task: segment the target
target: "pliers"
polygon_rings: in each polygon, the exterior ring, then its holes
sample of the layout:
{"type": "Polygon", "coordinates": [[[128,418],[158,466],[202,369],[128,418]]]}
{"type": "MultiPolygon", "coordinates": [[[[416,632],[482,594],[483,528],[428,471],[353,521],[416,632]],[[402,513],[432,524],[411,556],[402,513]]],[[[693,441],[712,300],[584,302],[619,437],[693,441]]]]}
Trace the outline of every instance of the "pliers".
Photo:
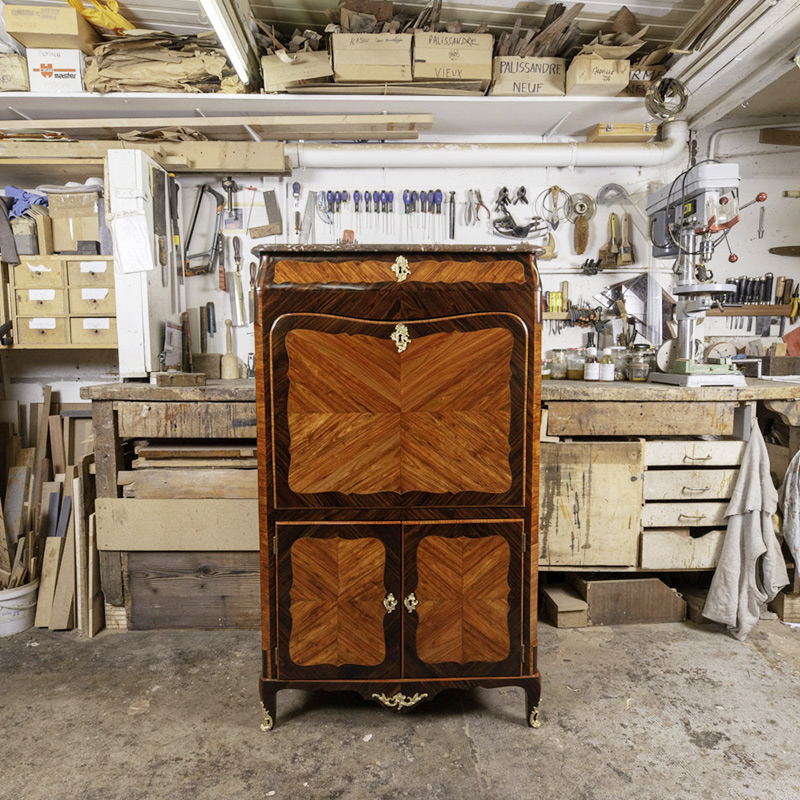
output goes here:
{"type": "Polygon", "coordinates": [[[480,221],[480,210],[485,209],[487,213],[487,220],[491,218],[491,212],[484,203],[479,189],[474,190],[470,189],[467,194],[467,201],[465,209],[465,221],[466,225],[477,225],[480,221]]]}

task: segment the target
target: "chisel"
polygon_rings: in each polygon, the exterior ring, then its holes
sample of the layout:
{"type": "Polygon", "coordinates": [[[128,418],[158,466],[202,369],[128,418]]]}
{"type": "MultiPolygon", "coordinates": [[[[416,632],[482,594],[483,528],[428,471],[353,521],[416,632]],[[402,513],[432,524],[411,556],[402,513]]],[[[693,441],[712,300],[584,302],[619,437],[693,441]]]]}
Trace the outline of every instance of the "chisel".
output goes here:
{"type": "Polygon", "coordinates": [[[239,236],[233,236],[233,244],[235,271],[235,281],[238,323],[241,325],[247,324],[246,313],[241,273],[241,242],[239,236]]]}

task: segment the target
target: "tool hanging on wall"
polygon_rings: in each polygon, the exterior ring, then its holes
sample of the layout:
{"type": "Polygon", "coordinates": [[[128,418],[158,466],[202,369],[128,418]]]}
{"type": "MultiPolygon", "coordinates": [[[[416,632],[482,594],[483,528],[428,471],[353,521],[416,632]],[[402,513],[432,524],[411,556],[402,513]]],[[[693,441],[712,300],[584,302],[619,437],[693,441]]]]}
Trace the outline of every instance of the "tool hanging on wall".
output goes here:
{"type": "Polygon", "coordinates": [[[227,207],[228,215],[231,216],[234,214],[233,198],[233,194],[239,191],[239,187],[231,176],[226,176],[222,182],[222,187],[227,196],[227,207]]]}
{"type": "Polygon", "coordinates": [[[557,229],[561,219],[566,219],[566,209],[570,194],[557,186],[551,186],[544,190],[538,195],[533,204],[534,212],[537,216],[545,220],[554,231],[557,229]]]}
{"type": "Polygon", "coordinates": [[[617,266],[628,266],[634,263],[635,259],[633,247],[630,238],[630,218],[628,213],[624,212],[622,216],[621,229],[621,241],[617,261],[617,266]]]}
{"type": "Polygon", "coordinates": [[[225,200],[222,194],[218,193],[207,184],[203,184],[198,191],[186,239],[183,271],[185,275],[192,276],[212,273],[217,266],[221,245],[221,229],[225,200]],[[191,245],[202,201],[206,194],[211,195],[216,202],[214,230],[209,249],[193,254],[191,252],[191,245]],[[200,260],[199,264],[191,263],[200,260]]]}
{"type": "Polygon", "coordinates": [[[275,190],[267,190],[263,194],[267,218],[267,225],[253,227],[248,229],[249,238],[256,239],[274,235],[280,235],[283,231],[282,218],[276,195],[275,190]]]}
{"type": "Polygon", "coordinates": [[[179,185],[173,173],[169,173],[167,177],[171,238],[172,243],[171,252],[172,267],[174,276],[172,283],[172,308],[176,310],[180,308],[180,297],[179,286],[184,284],[184,273],[183,252],[181,246],[181,239],[179,217],[179,185]]]}
{"type": "Polygon", "coordinates": [[[241,268],[241,242],[239,236],[234,236],[232,241],[235,271],[234,275],[236,304],[237,318],[240,324],[247,324],[248,319],[247,314],[247,309],[245,304],[241,268]]]}
{"type": "Polygon", "coordinates": [[[574,224],[573,240],[574,250],[577,255],[583,255],[588,245],[590,228],[589,222],[595,214],[597,206],[594,200],[590,195],[582,193],[569,195],[565,208],[566,219],[574,224]]]}

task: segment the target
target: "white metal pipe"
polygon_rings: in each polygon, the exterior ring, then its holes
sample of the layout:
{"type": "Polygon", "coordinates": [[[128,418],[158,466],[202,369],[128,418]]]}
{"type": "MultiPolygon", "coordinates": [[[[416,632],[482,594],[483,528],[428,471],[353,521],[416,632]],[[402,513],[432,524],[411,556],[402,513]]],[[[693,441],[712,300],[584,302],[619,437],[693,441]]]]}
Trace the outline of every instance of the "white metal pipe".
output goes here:
{"type": "Polygon", "coordinates": [[[662,123],[663,141],[650,143],[623,143],[619,144],[576,142],[554,143],[391,143],[339,144],[298,142],[285,144],[285,151],[291,159],[294,168],[497,168],[546,167],[646,167],[663,165],[679,157],[688,140],[688,124],[682,120],[662,123]]]}

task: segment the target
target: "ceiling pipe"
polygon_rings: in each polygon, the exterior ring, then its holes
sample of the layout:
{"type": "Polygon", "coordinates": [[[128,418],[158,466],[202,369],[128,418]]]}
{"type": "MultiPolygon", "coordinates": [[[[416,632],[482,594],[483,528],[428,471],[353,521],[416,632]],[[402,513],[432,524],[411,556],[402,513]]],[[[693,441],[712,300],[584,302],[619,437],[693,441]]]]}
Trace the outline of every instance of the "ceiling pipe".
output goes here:
{"type": "Polygon", "coordinates": [[[286,142],[285,151],[295,168],[430,168],[510,168],[533,167],[650,167],[664,165],[679,157],[688,142],[688,124],[683,121],[670,121],[661,124],[662,141],[649,143],[623,143],[619,144],[576,142],[554,143],[371,143],[357,144],[286,142]]]}

